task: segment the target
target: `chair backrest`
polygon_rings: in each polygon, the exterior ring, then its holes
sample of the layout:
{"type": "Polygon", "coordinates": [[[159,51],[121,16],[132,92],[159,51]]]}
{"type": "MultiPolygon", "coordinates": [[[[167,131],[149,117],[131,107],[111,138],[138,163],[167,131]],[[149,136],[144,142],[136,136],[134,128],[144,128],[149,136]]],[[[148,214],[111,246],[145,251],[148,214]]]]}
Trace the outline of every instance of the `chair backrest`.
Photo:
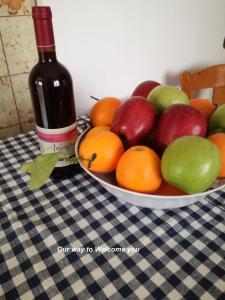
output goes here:
{"type": "Polygon", "coordinates": [[[213,104],[219,104],[217,105],[224,104],[225,102],[225,64],[219,64],[221,65],[216,65],[208,67],[198,71],[199,72],[192,73],[187,71],[183,72],[180,76],[180,80],[181,88],[188,96],[190,98],[194,97],[193,96],[192,92],[195,90],[199,90],[203,89],[212,88],[213,90],[212,100],[213,104]]]}

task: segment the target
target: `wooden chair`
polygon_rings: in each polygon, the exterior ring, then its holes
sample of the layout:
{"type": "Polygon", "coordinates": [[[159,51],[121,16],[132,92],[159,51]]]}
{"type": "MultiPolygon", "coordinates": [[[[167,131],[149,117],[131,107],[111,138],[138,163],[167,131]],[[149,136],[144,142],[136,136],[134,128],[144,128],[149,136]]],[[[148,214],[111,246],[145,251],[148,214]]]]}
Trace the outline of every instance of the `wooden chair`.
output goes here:
{"type": "Polygon", "coordinates": [[[183,72],[180,76],[180,80],[181,88],[188,96],[189,98],[193,98],[193,96],[192,91],[210,88],[214,89],[213,90],[212,99],[212,103],[217,105],[224,104],[225,102],[225,64],[218,64],[220,65],[216,65],[208,67],[193,73],[187,71],[183,72]]]}

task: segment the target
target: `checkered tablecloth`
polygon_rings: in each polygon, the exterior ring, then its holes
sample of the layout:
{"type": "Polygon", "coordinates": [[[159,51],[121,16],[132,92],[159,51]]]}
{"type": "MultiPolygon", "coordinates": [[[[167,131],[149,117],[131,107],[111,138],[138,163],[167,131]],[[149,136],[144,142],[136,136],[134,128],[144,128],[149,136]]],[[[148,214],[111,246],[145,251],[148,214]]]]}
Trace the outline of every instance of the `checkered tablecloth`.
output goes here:
{"type": "Polygon", "coordinates": [[[56,183],[50,180],[40,189],[33,192],[29,190],[27,184],[29,176],[19,172],[22,162],[33,159],[39,152],[34,131],[0,141],[0,299],[85,299],[158,299],[205,299],[225,299],[225,192],[218,192],[195,204],[184,208],[163,211],[137,207],[122,204],[105,190],[95,181],[82,171],[73,178],[56,183]]]}

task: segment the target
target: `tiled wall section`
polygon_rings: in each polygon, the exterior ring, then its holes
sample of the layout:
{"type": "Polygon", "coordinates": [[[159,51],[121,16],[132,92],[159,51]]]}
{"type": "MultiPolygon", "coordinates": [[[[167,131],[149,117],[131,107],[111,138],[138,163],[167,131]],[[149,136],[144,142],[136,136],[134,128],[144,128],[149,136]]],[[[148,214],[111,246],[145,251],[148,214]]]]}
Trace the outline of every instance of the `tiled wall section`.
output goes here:
{"type": "Polygon", "coordinates": [[[34,128],[32,104],[28,88],[28,75],[30,70],[37,60],[37,53],[35,45],[35,41],[34,32],[31,14],[31,9],[33,5],[36,5],[36,1],[32,0],[23,0],[21,9],[15,14],[10,13],[7,6],[5,5],[0,6],[0,139],[7,137],[16,135],[21,132],[26,132],[34,128]]]}

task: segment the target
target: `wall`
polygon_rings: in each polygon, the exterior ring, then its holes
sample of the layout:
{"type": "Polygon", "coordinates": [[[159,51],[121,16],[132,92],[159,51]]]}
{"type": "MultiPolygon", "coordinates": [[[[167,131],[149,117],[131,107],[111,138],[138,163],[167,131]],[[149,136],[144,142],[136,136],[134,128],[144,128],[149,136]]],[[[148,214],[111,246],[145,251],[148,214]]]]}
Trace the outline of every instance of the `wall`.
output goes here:
{"type": "MultiPolygon", "coordinates": [[[[210,64],[225,63],[225,51],[222,47],[224,37],[225,19],[225,0],[219,0],[172,0],[168,1],[164,0],[122,0],[66,0],[62,1],[48,0],[39,0],[40,4],[48,5],[52,7],[58,57],[70,70],[74,80],[77,114],[86,113],[93,104],[90,95],[101,97],[108,95],[124,98],[128,97],[136,85],[143,80],[152,79],[168,84],[179,85],[179,73],[186,69],[193,70],[210,64]]],[[[33,0],[23,0],[21,9],[16,13],[8,10],[6,5],[0,6],[0,138],[18,134],[34,128],[33,113],[27,82],[28,75],[30,70],[37,60],[33,26],[31,18],[31,7],[37,2],[33,0]]]]}
{"type": "Polygon", "coordinates": [[[33,26],[31,18],[31,6],[36,4],[34,0],[26,0],[22,2],[22,6],[19,11],[12,11],[5,5],[0,6],[0,138],[3,138],[15,135],[21,132],[26,132],[34,128],[33,115],[33,111],[27,82],[29,71],[35,63],[37,59],[37,54],[35,44],[33,26]]]}
{"type": "Polygon", "coordinates": [[[87,111],[93,103],[89,95],[100,97],[110,95],[123,98],[128,96],[139,82],[148,79],[154,79],[166,84],[179,85],[179,73],[186,69],[193,70],[208,65],[225,62],[225,51],[222,46],[225,32],[225,0],[169,0],[121,0],[66,0],[62,1],[44,0],[40,3],[52,6],[53,18],[58,57],[70,70],[74,79],[77,113],[79,114],[87,111]]]}

